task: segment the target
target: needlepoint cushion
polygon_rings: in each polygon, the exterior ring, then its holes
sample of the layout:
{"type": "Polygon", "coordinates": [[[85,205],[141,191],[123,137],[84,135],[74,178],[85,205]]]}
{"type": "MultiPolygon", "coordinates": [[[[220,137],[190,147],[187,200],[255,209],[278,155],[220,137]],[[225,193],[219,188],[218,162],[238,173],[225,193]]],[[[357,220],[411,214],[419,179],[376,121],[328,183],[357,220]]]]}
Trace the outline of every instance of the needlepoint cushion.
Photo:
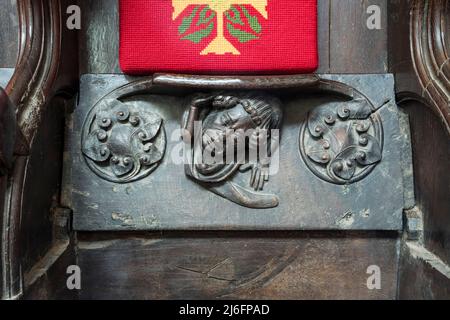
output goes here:
{"type": "Polygon", "coordinates": [[[211,74],[276,74],[309,73],[314,71],[318,64],[317,41],[317,0],[120,0],[120,64],[123,71],[128,74],[141,75],[164,72],[211,74]]]}

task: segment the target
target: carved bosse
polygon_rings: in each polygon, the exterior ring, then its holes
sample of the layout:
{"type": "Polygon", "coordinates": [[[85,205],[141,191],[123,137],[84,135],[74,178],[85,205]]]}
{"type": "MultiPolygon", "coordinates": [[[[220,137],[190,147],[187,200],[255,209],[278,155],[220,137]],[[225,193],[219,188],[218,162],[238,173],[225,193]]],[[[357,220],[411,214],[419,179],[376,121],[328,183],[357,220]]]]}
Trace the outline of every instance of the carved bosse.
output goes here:
{"type": "Polygon", "coordinates": [[[164,154],[166,141],[163,125],[163,120],[156,114],[136,105],[123,103],[118,100],[112,99],[102,101],[94,107],[85,123],[82,138],[82,150],[87,163],[92,170],[101,177],[110,181],[123,183],[142,178],[151,173],[157,166],[164,154]]]}
{"type": "Polygon", "coordinates": [[[319,177],[330,182],[340,184],[353,183],[363,178],[372,171],[376,164],[382,160],[383,137],[382,123],[375,113],[375,109],[368,99],[361,95],[356,99],[342,103],[332,102],[317,108],[309,113],[307,121],[302,127],[300,137],[300,150],[304,160],[310,169],[319,177]]]}

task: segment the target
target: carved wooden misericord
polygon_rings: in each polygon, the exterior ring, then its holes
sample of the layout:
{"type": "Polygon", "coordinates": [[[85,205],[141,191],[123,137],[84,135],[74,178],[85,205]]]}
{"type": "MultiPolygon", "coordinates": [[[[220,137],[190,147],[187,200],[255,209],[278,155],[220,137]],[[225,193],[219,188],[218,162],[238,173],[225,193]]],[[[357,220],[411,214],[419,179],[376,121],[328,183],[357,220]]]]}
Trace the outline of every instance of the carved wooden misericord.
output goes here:
{"type": "Polygon", "coordinates": [[[68,156],[64,205],[74,209],[74,225],[77,230],[105,230],[216,229],[222,230],[255,228],[276,229],[331,228],[398,229],[403,201],[400,164],[400,135],[397,110],[393,96],[393,77],[389,75],[329,75],[250,77],[222,77],[161,74],[151,77],[131,79],[120,75],[86,75],[82,77],[80,99],[68,125],[68,156]],[[311,188],[322,194],[339,194],[339,203],[323,198],[319,204],[311,188]],[[213,162],[203,161],[206,154],[213,154],[213,162]],[[246,158],[240,158],[238,150],[242,145],[246,158]],[[380,189],[379,184],[388,184],[390,192],[380,189]],[[368,201],[355,202],[354,193],[368,201]],[[98,189],[104,190],[100,196],[95,193],[98,189]],[[166,203],[172,203],[176,208],[167,207],[166,203]],[[152,160],[145,163],[145,156],[152,160]],[[181,153],[183,158],[174,157],[181,153]],[[387,204],[380,207],[379,202],[387,204]]]}
{"type": "MultiPolygon", "coordinates": [[[[1,255],[1,297],[7,299],[19,298],[27,287],[22,279],[24,254],[21,250],[26,233],[22,225],[24,202],[31,197],[27,188],[29,184],[29,151],[35,148],[35,136],[42,123],[42,117],[52,98],[60,93],[62,88],[76,88],[74,82],[77,72],[68,67],[70,63],[61,63],[69,57],[73,58],[73,50],[68,50],[63,38],[64,15],[62,3],[56,0],[19,0],[18,4],[20,20],[20,53],[15,72],[6,90],[7,95],[16,109],[17,119],[17,131],[15,156],[12,163],[8,145],[8,158],[2,168],[7,175],[1,178],[1,193],[6,202],[2,202],[1,255]]],[[[337,116],[335,123],[328,115],[326,109],[322,112],[317,109],[310,112],[309,118],[313,124],[318,116],[323,118],[326,127],[324,132],[316,132],[314,125],[301,127],[305,135],[296,142],[302,152],[302,156],[298,155],[298,162],[305,161],[312,172],[321,179],[331,182],[333,187],[351,188],[370,172],[378,170],[386,160],[384,153],[389,146],[383,143],[383,128],[374,113],[365,112],[363,119],[347,119],[337,116]],[[341,164],[334,166],[341,157],[337,155],[347,149],[342,146],[352,146],[366,154],[350,152],[350,161],[341,164]],[[338,137],[335,142],[324,143],[325,137],[338,137]],[[356,130],[360,122],[365,123],[364,130],[356,130]],[[323,149],[322,156],[314,151],[323,149]],[[348,168],[351,163],[355,171],[348,168]],[[346,131],[341,135],[336,133],[346,131]]],[[[425,0],[413,1],[411,20],[411,53],[424,96],[449,129],[449,64],[446,40],[448,36],[448,3],[444,0],[429,1],[425,0]]],[[[160,75],[149,79],[145,79],[134,85],[136,91],[149,88],[145,83],[157,86],[170,84],[172,88],[200,92],[207,90],[234,90],[238,89],[279,90],[298,88],[301,82],[303,88],[318,88],[320,79],[314,76],[288,76],[271,79],[263,77],[232,77],[224,78],[166,75],[160,75]]],[[[110,153],[116,151],[119,156],[120,169],[112,170],[112,156],[106,161],[95,161],[96,156],[84,150],[92,168],[101,168],[104,181],[112,177],[118,181],[124,178],[138,184],[138,178],[149,179],[153,176],[152,172],[158,165],[158,160],[149,166],[141,165],[147,161],[139,161],[140,170],[131,174],[124,165],[125,155],[133,155],[133,160],[138,159],[134,150],[141,150],[146,144],[127,144],[127,151],[122,148],[133,134],[126,134],[126,139],[114,139],[113,128],[117,125],[121,128],[132,126],[134,121],[117,120],[106,132],[106,142],[102,141],[105,134],[96,135],[96,144],[105,143],[110,153]]],[[[357,216],[344,213],[343,218],[333,227],[345,225],[357,216]]],[[[164,121],[153,138],[162,140],[164,121]]],[[[285,220],[279,224],[286,227],[285,220]]],[[[355,228],[362,226],[356,223],[355,228]]]]}

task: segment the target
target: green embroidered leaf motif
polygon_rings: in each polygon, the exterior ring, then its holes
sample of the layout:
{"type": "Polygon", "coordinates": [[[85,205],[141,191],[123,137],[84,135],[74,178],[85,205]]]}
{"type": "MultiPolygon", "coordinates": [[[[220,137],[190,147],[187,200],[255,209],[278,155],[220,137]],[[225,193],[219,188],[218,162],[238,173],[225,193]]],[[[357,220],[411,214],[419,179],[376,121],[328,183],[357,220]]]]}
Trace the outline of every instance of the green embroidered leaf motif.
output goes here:
{"type": "Polygon", "coordinates": [[[240,43],[245,43],[247,42],[258,38],[257,36],[251,33],[246,32],[238,29],[234,27],[231,23],[227,23],[227,28],[229,32],[233,37],[237,38],[240,43]]]}
{"type": "Polygon", "coordinates": [[[241,15],[238,9],[234,6],[232,6],[231,9],[232,12],[234,17],[231,16],[229,11],[226,12],[226,18],[234,24],[244,25],[244,23],[242,19],[241,20],[241,15]]]}
{"type": "Polygon", "coordinates": [[[193,42],[197,44],[201,42],[204,38],[210,35],[214,27],[214,22],[211,22],[207,27],[201,30],[194,32],[183,37],[182,40],[188,40],[193,42]]]}
{"type": "Polygon", "coordinates": [[[178,31],[180,35],[184,34],[190,27],[200,7],[201,6],[196,6],[193,10],[191,14],[183,19],[179,27],[178,26],[178,31]]]}
{"type": "Polygon", "coordinates": [[[262,29],[262,28],[257,16],[250,15],[250,14],[247,9],[243,6],[241,5],[240,7],[244,14],[252,30],[257,33],[261,33],[262,29]]]}
{"type": "Polygon", "coordinates": [[[209,7],[210,6],[205,6],[200,13],[199,18],[196,25],[199,26],[202,24],[206,24],[210,22],[215,16],[217,14],[213,11],[207,18],[207,13],[211,11],[209,7]]]}

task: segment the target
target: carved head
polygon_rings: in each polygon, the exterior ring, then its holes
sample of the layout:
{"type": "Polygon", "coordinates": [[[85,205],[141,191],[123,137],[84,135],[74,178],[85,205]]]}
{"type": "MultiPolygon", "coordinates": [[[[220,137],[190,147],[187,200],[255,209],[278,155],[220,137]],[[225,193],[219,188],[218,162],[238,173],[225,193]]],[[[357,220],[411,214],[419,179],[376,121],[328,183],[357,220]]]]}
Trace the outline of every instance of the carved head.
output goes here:
{"type": "Polygon", "coordinates": [[[212,102],[212,109],[203,120],[203,132],[202,137],[203,147],[209,147],[216,143],[224,143],[230,135],[236,139],[250,129],[262,129],[268,130],[268,138],[270,135],[270,130],[279,128],[282,116],[281,109],[281,102],[276,98],[260,94],[247,94],[242,96],[222,95],[216,96],[212,102]]]}

